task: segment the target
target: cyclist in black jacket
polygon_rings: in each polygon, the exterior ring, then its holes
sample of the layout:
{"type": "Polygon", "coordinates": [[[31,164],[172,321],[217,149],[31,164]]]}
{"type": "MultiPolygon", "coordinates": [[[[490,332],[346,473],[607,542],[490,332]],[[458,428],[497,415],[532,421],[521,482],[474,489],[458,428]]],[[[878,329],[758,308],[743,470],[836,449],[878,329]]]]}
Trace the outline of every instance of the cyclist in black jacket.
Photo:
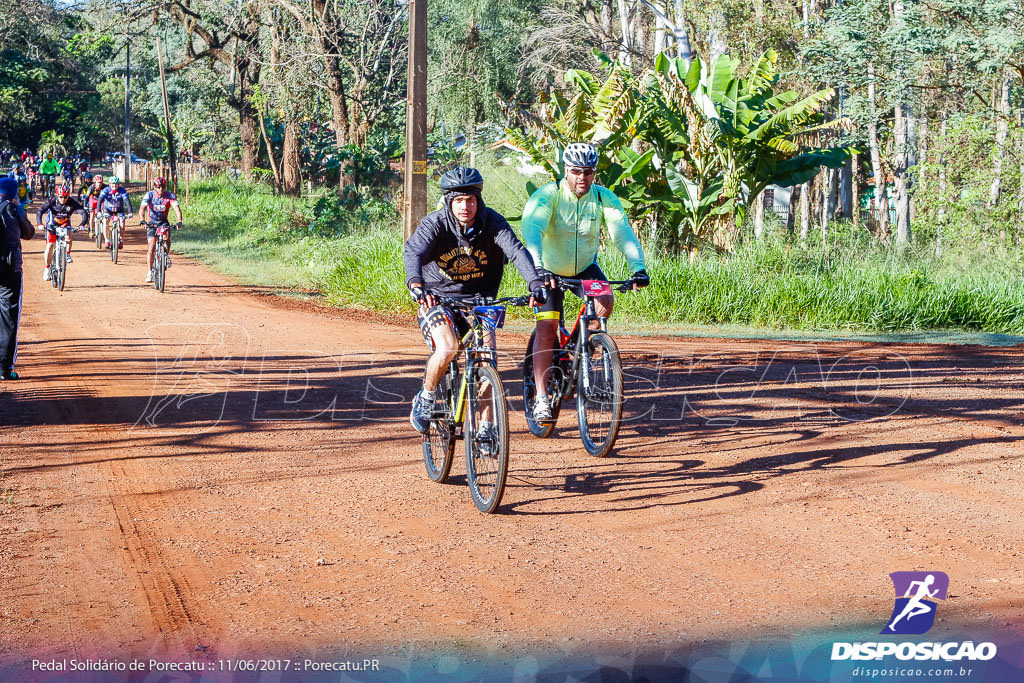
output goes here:
{"type": "Polygon", "coordinates": [[[446,172],[441,179],[443,207],[422,219],[414,233],[405,244],[404,256],[407,285],[414,299],[421,304],[417,317],[425,339],[434,349],[426,365],[423,387],[414,399],[410,420],[418,432],[425,433],[429,428],[435,391],[445,370],[458,351],[460,338],[469,330],[469,323],[458,311],[439,304],[435,294],[451,297],[480,295],[488,297],[496,296],[500,286],[506,260],[511,260],[529,286],[533,299],[531,305],[545,300],[546,292],[529,253],[517,237],[503,216],[483,204],[482,195],[483,178],[475,168],[457,167],[446,172]]]}
{"type": "MultiPolygon", "coordinates": [[[[46,230],[45,234],[47,243],[44,252],[45,267],[44,280],[50,280],[50,263],[57,237],[55,227],[59,225],[69,227],[72,214],[77,213],[81,220],[77,227],[84,227],[88,221],[88,214],[80,202],[70,196],[71,192],[69,185],[61,185],[56,188],[54,197],[47,199],[39,208],[37,212],[38,230],[46,230]],[[45,225],[44,217],[49,217],[45,225]]],[[[67,262],[72,262],[71,252],[72,240],[72,235],[69,231],[67,237],[68,243],[67,262]]]]}

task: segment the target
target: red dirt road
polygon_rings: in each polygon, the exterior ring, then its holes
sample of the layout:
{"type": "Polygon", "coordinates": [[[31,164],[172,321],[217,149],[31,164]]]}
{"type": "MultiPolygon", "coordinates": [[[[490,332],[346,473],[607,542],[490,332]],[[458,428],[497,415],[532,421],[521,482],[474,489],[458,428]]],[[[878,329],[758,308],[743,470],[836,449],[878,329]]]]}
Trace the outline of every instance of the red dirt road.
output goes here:
{"type": "Polygon", "coordinates": [[[484,517],[472,505],[458,458],[453,485],[434,485],[424,474],[419,440],[407,422],[408,401],[418,386],[426,351],[412,320],[400,325],[254,293],[177,256],[164,295],[143,284],[142,232],[132,226],[120,265],[80,238],[63,294],[41,281],[40,238],[30,244],[17,382],[0,385],[0,662],[32,656],[112,656],[223,657],[242,652],[331,653],[433,649],[498,653],[524,648],[553,652],[601,647],[614,652],[697,641],[846,628],[877,634],[892,610],[891,571],[929,568],[950,574],[950,591],[933,636],[960,626],[1001,629],[1022,623],[1024,376],[1021,349],[620,337],[627,375],[627,418],[615,456],[599,461],[583,453],[569,410],[552,440],[536,440],[524,430],[516,361],[524,335],[503,332],[501,369],[512,400],[512,466],[501,514],[484,517]]]}

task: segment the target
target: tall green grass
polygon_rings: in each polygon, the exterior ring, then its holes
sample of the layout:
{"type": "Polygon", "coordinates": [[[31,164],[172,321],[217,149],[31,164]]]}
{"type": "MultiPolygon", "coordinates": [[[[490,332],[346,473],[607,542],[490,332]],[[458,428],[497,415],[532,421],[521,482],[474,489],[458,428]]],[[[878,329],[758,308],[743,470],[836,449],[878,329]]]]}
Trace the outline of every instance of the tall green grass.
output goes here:
{"type": "MultiPolygon", "coordinates": [[[[734,254],[704,253],[694,260],[648,253],[652,287],[620,298],[615,317],[625,322],[700,325],[740,325],[758,328],[836,332],[900,332],[934,330],[966,330],[997,333],[1024,334],[1024,288],[1020,287],[1021,259],[1012,251],[964,251],[939,257],[929,245],[901,254],[840,223],[825,243],[815,234],[805,246],[776,226],[763,241],[743,243],[734,254]]],[[[406,289],[398,215],[373,207],[362,215],[357,207],[334,222],[313,219],[317,198],[292,199],[276,196],[266,186],[216,179],[197,184],[185,209],[187,230],[174,244],[245,283],[317,289],[331,304],[389,311],[413,311],[406,289]]],[[[629,275],[626,263],[614,248],[603,249],[599,260],[608,277],[619,280],[629,275]]],[[[526,286],[515,269],[508,265],[503,288],[504,294],[522,294],[526,286]]],[[[497,202],[511,207],[526,199],[526,192],[510,182],[497,202]]]]}

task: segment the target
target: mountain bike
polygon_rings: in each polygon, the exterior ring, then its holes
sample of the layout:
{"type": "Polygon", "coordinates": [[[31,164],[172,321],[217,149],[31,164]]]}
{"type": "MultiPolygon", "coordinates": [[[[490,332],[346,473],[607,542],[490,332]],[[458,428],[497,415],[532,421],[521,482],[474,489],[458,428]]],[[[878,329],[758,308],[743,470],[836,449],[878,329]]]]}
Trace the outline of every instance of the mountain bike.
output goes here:
{"type": "Polygon", "coordinates": [[[541,423],[534,419],[533,410],[537,394],[533,369],[535,331],[530,337],[523,366],[523,390],[526,420],[531,433],[540,438],[547,438],[552,434],[563,402],[572,398],[575,393],[580,437],[587,452],[596,457],[606,457],[613,448],[620,426],[623,401],[623,384],[620,355],[616,344],[607,331],[607,319],[596,315],[594,302],[596,297],[611,294],[611,285],[616,285],[619,292],[632,291],[628,281],[579,280],[559,277],[556,284],[564,291],[582,286],[584,297],[571,332],[567,331],[560,320],[552,357],[552,365],[547,382],[547,396],[552,400],[552,421],[541,423]],[[598,321],[599,329],[591,331],[589,323],[598,321]]]}
{"type": "Polygon", "coordinates": [[[89,227],[90,233],[94,236],[97,249],[101,249],[105,246],[103,238],[104,232],[101,228],[104,217],[100,215],[98,204],[94,198],[90,198],[87,208],[89,211],[89,227]]]}
{"type": "Polygon", "coordinates": [[[56,176],[52,174],[40,174],[43,191],[43,201],[54,196],[55,190],[55,180],[56,176]]]}
{"type": "Polygon", "coordinates": [[[84,228],[76,228],[68,226],[56,225],[51,228],[56,232],[57,239],[55,243],[50,268],[50,278],[52,285],[60,291],[63,291],[65,285],[68,266],[67,259],[69,247],[67,236],[69,232],[76,232],[84,230],[84,228]]]}
{"type": "Polygon", "coordinates": [[[435,393],[434,407],[428,432],[423,435],[423,454],[428,476],[431,480],[441,483],[447,480],[452,466],[455,443],[458,438],[464,439],[468,483],[474,504],[483,513],[493,513],[499,506],[504,490],[508,468],[509,434],[506,396],[497,369],[496,351],[488,345],[487,338],[503,326],[506,308],[503,304],[529,306],[529,297],[491,299],[483,297],[455,298],[437,296],[440,303],[465,312],[471,320],[470,329],[461,340],[460,347],[465,352],[465,370],[460,379],[458,357],[452,360],[435,393]],[[480,429],[483,422],[490,422],[490,429],[480,429]]]}
{"type": "Polygon", "coordinates": [[[110,257],[112,262],[116,264],[121,243],[124,224],[127,217],[122,213],[116,214],[108,214],[104,213],[99,228],[101,236],[105,237],[107,232],[107,223],[110,222],[110,257]]]}
{"type": "Polygon", "coordinates": [[[171,226],[166,220],[156,224],[156,243],[154,256],[153,277],[153,284],[156,289],[162,293],[164,291],[167,262],[169,259],[169,251],[168,242],[169,234],[172,229],[181,229],[181,223],[171,226]]]}

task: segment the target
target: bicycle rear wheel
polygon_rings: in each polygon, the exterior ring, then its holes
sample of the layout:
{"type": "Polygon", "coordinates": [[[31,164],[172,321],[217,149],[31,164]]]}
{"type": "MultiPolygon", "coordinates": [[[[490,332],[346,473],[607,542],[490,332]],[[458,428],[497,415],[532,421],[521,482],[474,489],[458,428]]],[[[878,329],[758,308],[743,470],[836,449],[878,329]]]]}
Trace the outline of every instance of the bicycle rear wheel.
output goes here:
{"type": "Polygon", "coordinates": [[[533,409],[537,394],[534,373],[534,346],[536,331],[534,331],[529,340],[524,358],[523,369],[523,387],[524,411],[528,427],[533,435],[542,438],[548,438],[553,433],[561,407],[561,389],[562,385],[561,376],[561,368],[553,362],[548,378],[547,396],[552,400],[552,420],[547,423],[538,423],[533,416],[533,409]]]}
{"type": "Polygon", "coordinates": [[[423,455],[428,476],[432,481],[443,483],[447,480],[452,466],[455,442],[455,432],[454,417],[452,413],[452,402],[451,375],[446,372],[435,393],[434,411],[428,433],[423,436],[423,455]]]}
{"type": "Polygon", "coordinates": [[[585,366],[581,357],[580,370],[581,376],[577,385],[577,405],[580,434],[584,447],[591,456],[602,457],[608,455],[614,445],[620,427],[623,399],[621,361],[617,346],[611,337],[602,332],[594,332],[589,337],[585,352],[589,359],[589,387],[585,387],[583,374],[585,366]]]}
{"type": "Polygon", "coordinates": [[[467,397],[468,401],[464,432],[467,472],[467,479],[474,504],[482,513],[493,513],[500,504],[507,477],[509,441],[507,409],[506,399],[500,378],[495,368],[487,364],[475,364],[469,369],[467,397]],[[491,424],[488,429],[480,429],[487,423],[491,424]]]}

